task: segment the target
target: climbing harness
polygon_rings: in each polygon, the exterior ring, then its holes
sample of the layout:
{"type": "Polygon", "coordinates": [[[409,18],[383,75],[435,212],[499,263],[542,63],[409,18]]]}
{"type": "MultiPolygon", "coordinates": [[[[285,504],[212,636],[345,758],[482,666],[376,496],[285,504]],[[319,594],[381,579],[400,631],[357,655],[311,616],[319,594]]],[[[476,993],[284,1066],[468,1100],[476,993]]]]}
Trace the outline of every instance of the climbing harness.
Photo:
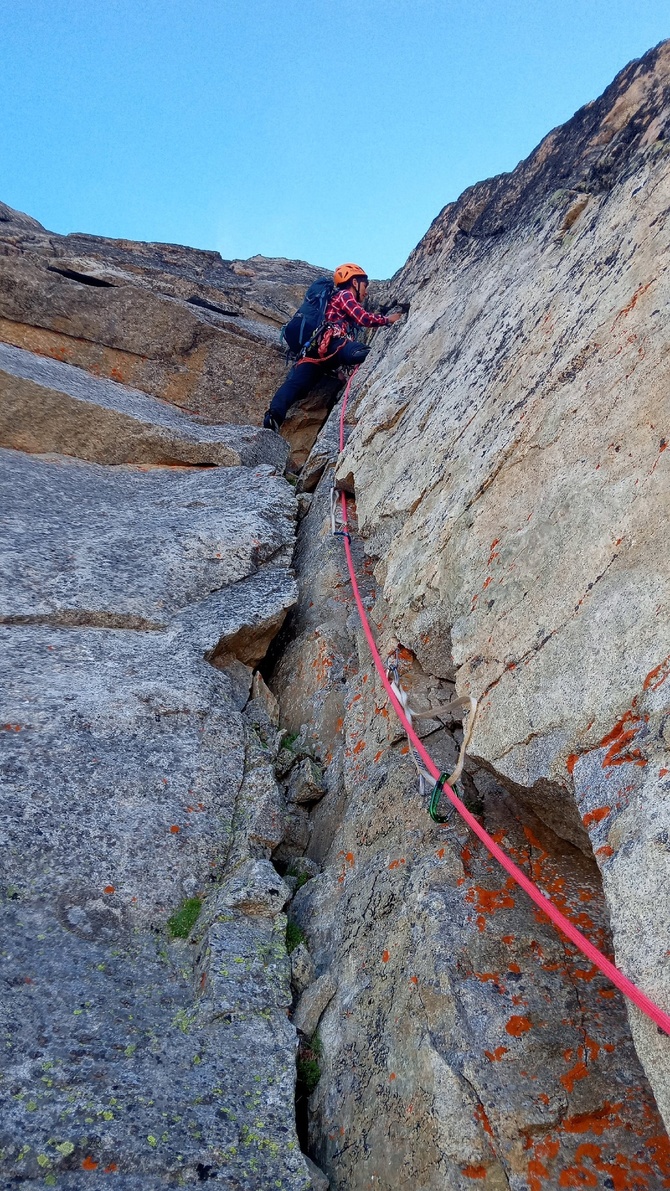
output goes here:
{"type": "MultiPolygon", "coordinates": [[[[335,531],[342,537],[352,589],[364,632],[378,673],[393,707],[406,733],[412,750],[435,783],[430,806],[436,813],[440,797],[443,792],[462,818],[490,853],[556,927],[627,997],[666,1034],[670,1036],[670,1016],[657,1005],[610,961],[555,907],[553,903],[526,875],[491,837],[455,793],[451,784],[452,774],[449,779],[440,772],[414,730],[402,699],[396,691],[377,648],[359,589],[354,566],[348,525],[347,494],[339,490],[342,529],[335,531]]],[[[347,383],[342,399],[340,418],[339,446],[342,453],[345,443],[345,415],[355,369],[347,383]]],[[[467,735],[469,739],[474,717],[472,714],[467,735]]]]}

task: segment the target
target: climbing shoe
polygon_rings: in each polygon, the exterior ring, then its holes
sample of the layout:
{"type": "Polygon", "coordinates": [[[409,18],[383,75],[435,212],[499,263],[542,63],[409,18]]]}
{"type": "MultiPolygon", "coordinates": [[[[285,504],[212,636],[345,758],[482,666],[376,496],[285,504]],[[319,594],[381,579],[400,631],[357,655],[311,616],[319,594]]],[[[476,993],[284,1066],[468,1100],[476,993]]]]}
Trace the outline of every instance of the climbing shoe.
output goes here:
{"type": "Polygon", "coordinates": [[[269,410],[264,414],[263,427],[278,432],[279,432],[281,424],[273,414],[269,410]]]}

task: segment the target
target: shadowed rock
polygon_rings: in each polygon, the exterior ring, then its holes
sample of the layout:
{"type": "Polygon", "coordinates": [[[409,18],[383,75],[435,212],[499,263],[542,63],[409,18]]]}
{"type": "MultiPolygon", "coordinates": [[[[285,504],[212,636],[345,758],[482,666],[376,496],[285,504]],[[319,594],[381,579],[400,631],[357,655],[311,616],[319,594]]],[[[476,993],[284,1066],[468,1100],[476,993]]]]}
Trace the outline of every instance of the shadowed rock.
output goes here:
{"type": "MultiPolygon", "coordinates": [[[[290,967],[284,944],[285,918],[259,918],[256,903],[264,897],[276,917],[288,893],[267,859],[281,837],[281,813],[269,838],[239,811],[250,761],[250,730],[243,715],[252,673],[230,650],[244,629],[249,657],[280,621],[296,597],[290,564],[295,503],[291,489],[270,467],[193,469],[106,467],[61,456],[33,458],[7,450],[0,453],[3,496],[0,680],[0,793],[3,857],[0,914],[3,948],[3,1072],[13,1096],[2,1105],[2,1173],[19,1186],[49,1175],[73,1189],[107,1171],[128,1188],[200,1182],[205,1175],[244,1185],[249,1169],[265,1185],[280,1179],[292,1191],[304,1191],[310,1185],[294,1133],[295,1031],[288,1020],[290,967]],[[219,902],[208,895],[230,856],[247,881],[232,876],[219,902]],[[203,923],[181,930],[180,913],[204,899],[203,923]],[[225,641],[230,674],[207,663],[225,641]]],[[[276,783],[268,781],[264,800],[282,805],[276,783]]]]}

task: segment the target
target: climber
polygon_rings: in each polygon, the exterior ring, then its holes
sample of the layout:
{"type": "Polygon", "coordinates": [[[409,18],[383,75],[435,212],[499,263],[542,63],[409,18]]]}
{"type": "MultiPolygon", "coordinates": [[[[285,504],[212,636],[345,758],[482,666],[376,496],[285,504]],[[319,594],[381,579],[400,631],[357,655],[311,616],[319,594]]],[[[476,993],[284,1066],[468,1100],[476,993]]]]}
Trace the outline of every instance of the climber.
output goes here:
{"type": "Polygon", "coordinates": [[[292,405],[311,390],[319,379],[327,373],[342,368],[350,368],[362,363],[370,350],[368,346],[355,341],[355,328],[388,326],[398,321],[403,313],[399,311],[388,316],[366,312],[363,305],[368,287],[368,276],[359,265],[348,263],[339,266],[334,273],[335,290],[327,304],[324,321],[308,345],[305,353],[292,368],[284,382],[276,392],[264,417],[263,427],[278,431],[292,405]]]}

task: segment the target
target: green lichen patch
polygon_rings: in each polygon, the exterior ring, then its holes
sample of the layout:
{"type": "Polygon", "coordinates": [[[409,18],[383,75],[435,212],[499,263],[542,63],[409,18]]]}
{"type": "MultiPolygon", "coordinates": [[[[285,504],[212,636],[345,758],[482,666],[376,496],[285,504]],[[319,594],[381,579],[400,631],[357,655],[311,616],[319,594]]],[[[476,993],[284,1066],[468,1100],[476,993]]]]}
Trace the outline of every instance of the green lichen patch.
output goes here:
{"type": "Polygon", "coordinates": [[[197,897],[185,899],[174,914],[168,921],[167,926],[171,938],[188,938],[199,916],[202,904],[201,899],[197,897]]]}

